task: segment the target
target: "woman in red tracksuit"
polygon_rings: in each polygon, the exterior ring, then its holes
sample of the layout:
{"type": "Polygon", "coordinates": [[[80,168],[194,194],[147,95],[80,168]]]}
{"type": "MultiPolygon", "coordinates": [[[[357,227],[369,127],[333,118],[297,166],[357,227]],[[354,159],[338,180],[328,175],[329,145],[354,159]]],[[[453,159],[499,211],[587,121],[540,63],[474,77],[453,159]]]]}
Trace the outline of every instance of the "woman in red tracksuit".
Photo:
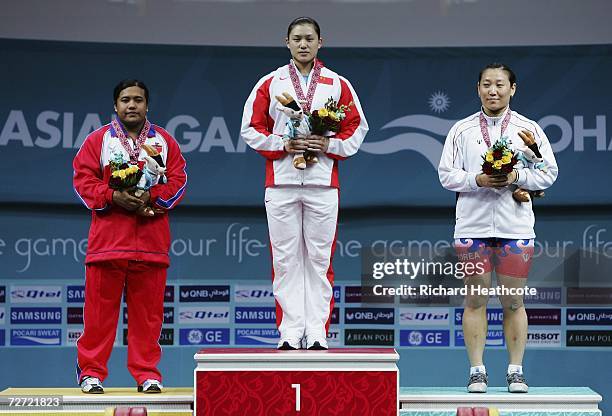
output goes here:
{"type": "Polygon", "coordinates": [[[299,349],[304,339],[307,349],[327,349],[326,337],[333,304],[333,278],[332,259],[335,247],[339,196],[338,162],[351,156],[357,152],[368,130],[368,126],[358,98],[349,81],[326,67],[315,57],[322,44],[319,25],[312,18],[297,18],[289,25],[286,42],[292,57],[290,62],[260,79],[253,89],[244,106],[241,135],[247,144],[266,158],[265,202],[271,245],[273,269],[273,290],[276,301],[277,323],[280,333],[279,349],[299,349]],[[321,109],[330,97],[339,104],[350,108],[335,135],[326,137],[310,134],[286,141],[289,117],[282,107],[284,98],[293,98],[289,102],[301,103],[297,113],[321,109]],[[315,152],[319,161],[300,171],[293,162],[293,155],[307,150],[315,152]]]}
{"type": "Polygon", "coordinates": [[[102,382],[108,374],[107,365],[115,338],[122,294],[125,287],[129,318],[128,331],[128,368],[138,385],[138,390],[147,393],[156,393],[162,390],[161,375],[157,365],[161,357],[161,348],[158,343],[163,321],[163,302],[169,256],[170,238],[168,211],[176,206],[184,195],[186,181],[185,162],[177,142],[167,131],[149,122],[146,117],[149,95],[148,89],[140,80],[123,80],[114,89],[114,103],[117,116],[111,123],[91,133],[85,140],[73,161],[74,174],[73,183],[76,194],[92,214],[85,265],[86,273],[84,316],[84,332],[77,342],[78,359],[77,376],[83,393],[103,393],[102,382]],[[142,168],[146,152],[142,145],[147,145],[156,150],[156,159],[165,165],[165,172],[152,187],[138,198],[130,191],[113,190],[109,185],[110,172],[109,161],[121,156],[129,164],[137,164],[142,168]],[[145,205],[150,207],[148,216],[143,215],[145,205]]]}

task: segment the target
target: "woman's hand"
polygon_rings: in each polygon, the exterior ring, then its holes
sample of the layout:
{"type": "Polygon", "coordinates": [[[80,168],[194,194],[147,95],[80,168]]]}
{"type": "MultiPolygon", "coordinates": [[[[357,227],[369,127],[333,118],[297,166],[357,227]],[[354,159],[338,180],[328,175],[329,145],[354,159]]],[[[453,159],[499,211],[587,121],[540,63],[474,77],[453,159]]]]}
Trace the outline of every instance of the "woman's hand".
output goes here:
{"type": "Polygon", "coordinates": [[[305,137],[297,137],[297,138],[286,140],[284,146],[286,152],[293,154],[298,153],[302,153],[308,149],[308,142],[305,137]]]}
{"type": "Polygon", "coordinates": [[[316,135],[307,135],[306,138],[308,145],[307,150],[314,152],[320,152],[324,153],[327,152],[329,145],[329,138],[327,137],[316,135]]]}
{"type": "Polygon", "coordinates": [[[113,192],[113,203],[129,211],[134,211],[144,204],[142,200],[129,193],[128,190],[119,191],[118,189],[113,192]]]}
{"type": "Polygon", "coordinates": [[[481,187],[502,188],[507,186],[515,182],[517,178],[517,173],[514,168],[509,174],[504,174],[488,175],[483,173],[476,176],[476,183],[481,187]]]}

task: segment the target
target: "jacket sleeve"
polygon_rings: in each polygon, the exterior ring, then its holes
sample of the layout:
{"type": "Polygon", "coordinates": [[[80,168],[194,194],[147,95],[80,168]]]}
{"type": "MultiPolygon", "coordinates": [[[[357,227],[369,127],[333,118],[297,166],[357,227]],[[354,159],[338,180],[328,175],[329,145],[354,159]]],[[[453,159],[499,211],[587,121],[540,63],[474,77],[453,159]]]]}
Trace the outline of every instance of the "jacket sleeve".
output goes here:
{"type": "Polygon", "coordinates": [[[272,133],[274,125],[274,121],[269,113],[269,109],[271,101],[270,94],[270,85],[274,76],[271,74],[262,79],[255,85],[244,106],[241,128],[241,136],[246,143],[260,154],[268,159],[274,160],[279,159],[285,155],[283,137],[272,133]]]}
{"type": "Polygon", "coordinates": [[[104,133],[99,130],[90,134],[85,140],[76,155],[73,161],[73,186],[76,194],[81,201],[88,209],[100,211],[105,209],[112,205],[112,199],[113,191],[103,179],[103,173],[100,160],[103,137],[104,133]]]}
{"type": "Polygon", "coordinates": [[[340,124],[339,130],[334,136],[330,138],[329,145],[326,154],[331,158],[339,160],[343,160],[355,154],[361,145],[369,129],[368,124],[357,96],[350,82],[343,77],[339,77],[341,86],[341,95],[338,104],[350,106],[350,111],[346,112],[346,117],[340,124]]]}
{"type": "Polygon", "coordinates": [[[187,181],[186,166],[186,162],[175,139],[166,131],[156,126],[156,128],[166,141],[168,148],[168,153],[166,161],[166,174],[167,182],[163,184],[158,184],[150,188],[150,200],[158,207],[168,210],[174,208],[184,196],[187,181]]]}
{"type": "Polygon", "coordinates": [[[478,186],[476,182],[476,176],[481,172],[469,172],[464,169],[464,163],[463,146],[461,146],[461,135],[457,133],[457,124],[455,124],[448,133],[443,149],[438,169],[439,180],[442,186],[446,189],[456,192],[471,192],[477,190],[478,186]]]}
{"type": "Polygon", "coordinates": [[[535,134],[537,144],[543,159],[546,166],[546,172],[531,166],[517,170],[518,176],[516,184],[528,190],[543,190],[551,186],[555,181],[558,175],[558,167],[549,141],[543,130],[537,125],[535,134]]]}

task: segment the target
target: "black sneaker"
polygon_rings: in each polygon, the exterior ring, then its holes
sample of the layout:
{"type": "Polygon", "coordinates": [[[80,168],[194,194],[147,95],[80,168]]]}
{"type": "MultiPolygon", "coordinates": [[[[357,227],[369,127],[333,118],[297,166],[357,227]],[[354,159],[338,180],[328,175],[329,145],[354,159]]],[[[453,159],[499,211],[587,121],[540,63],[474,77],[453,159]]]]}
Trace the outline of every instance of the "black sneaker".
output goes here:
{"type": "Polygon", "coordinates": [[[296,350],[299,349],[291,345],[288,341],[284,341],[284,342],[276,348],[279,350],[296,350]]]}
{"type": "Polygon", "coordinates": [[[84,393],[93,394],[103,394],[104,390],[102,385],[99,379],[94,377],[89,376],[85,376],[82,380],[80,384],[81,391],[84,393]]]}
{"type": "Polygon", "coordinates": [[[326,345],[322,345],[320,341],[315,341],[311,346],[306,349],[311,350],[328,350],[328,348],[326,345]]]}
{"type": "Polygon", "coordinates": [[[467,389],[469,393],[486,393],[488,384],[488,377],[486,373],[478,372],[477,373],[471,374],[468,382],[467,389]]]}
{"type": "Polygon", "coordinates": [[[154,394],[161,393],[163,388],[163,385],[157,380],[151,379],[147,379],[143,384],[138,386],[137,391],[140,392],[148,394],[154,394]]]}
{"type": "Polygon", "coordinates": [[[528,386],[525,379],[524,375],[516,372],[507,374],[506,379],[508,386],[508,391],[511,393],[528,393],[528,386]]]}

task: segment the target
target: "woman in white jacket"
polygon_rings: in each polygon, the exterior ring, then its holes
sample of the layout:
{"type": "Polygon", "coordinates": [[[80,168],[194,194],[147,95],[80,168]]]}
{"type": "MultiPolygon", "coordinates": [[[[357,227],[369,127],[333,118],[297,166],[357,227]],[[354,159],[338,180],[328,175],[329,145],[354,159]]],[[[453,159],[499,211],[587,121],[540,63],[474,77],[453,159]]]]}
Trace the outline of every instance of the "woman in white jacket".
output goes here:
{"type": "MultiPolygon", "coordinates": [[[[456,123],[451,129],[446,139],[438,171],[442,187],[457,193],[455,237],[455,246],[460,262],[473,264],[473,269],[482,272],[465,278],[464,283],[468,287],[463,318],[463,333],[471,367],[468,392],[486,392],[488,381],[483,355],[487,332],[486,306],[489,296],[472,292],[472,288],[491,288],[491,273],[495,269],[498,287],[509,289],[524,288],[534,252],[534,217],[531,202],[516,202],[511,194],[519,187],[531,191],[542,190],[549,187],[556,180],[558,169],[549,141],[540,126],[535,122],[509,109],[510,100],[516,91],[516,76],[508,66],[501,64],[489,64],[480,72],[477,89],[482,106],[480,111],[456,123]],[[482,172],[483,154],[502,137],[506,138],[509,146],[516,152],[526,151],[522,137],[534,139],[544,162],[539,163],[519,162],[509,174],[489,175],[482,172]]],[[[521,368],[527,335],[527,317],[521,294],[500,294],[504,314],[503,328],[509,354],[507,380],[509,392],[527,392],[528,388],[521,368]]]]}

